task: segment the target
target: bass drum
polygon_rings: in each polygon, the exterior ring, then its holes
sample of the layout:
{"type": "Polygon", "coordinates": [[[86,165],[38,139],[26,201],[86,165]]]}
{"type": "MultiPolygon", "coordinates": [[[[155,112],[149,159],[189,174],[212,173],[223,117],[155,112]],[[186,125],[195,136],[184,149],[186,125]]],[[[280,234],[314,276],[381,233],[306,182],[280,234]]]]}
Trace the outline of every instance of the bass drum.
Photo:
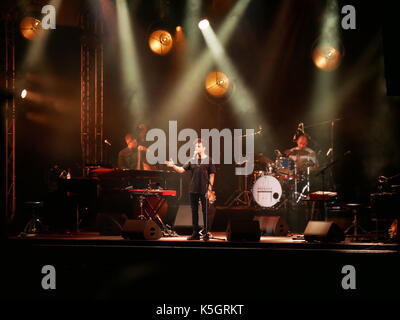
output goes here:
{"type": "Polygon", "coordinates": [[[271,207],[275,205],[275,204],[279,202],[282,195],[282,187],[280,183],[276,178],[271,175],[265,175],[258,178],[255,182],[253,186],[252,191],[253,198],[257,204],[263,207],[271,207]]]}

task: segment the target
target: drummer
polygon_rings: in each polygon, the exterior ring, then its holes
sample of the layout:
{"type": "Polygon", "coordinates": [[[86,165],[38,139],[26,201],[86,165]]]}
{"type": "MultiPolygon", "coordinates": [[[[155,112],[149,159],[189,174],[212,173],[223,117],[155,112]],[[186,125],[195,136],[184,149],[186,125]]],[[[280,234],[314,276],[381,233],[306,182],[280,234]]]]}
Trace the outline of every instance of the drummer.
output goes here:
{"type": "Polygon", "coordinates": [[[301,134],[296,137],[296,142],[297,146],[285,151],[286,156],[287,156],[296,163],[297,167],[300,171],[305,171],[309,167],[311,171],[315,170],[318,166],[318,162],[317,159],[316,154],[312,149],[308,147],[309,140],[308,136],[304,134],[301,134]]]}

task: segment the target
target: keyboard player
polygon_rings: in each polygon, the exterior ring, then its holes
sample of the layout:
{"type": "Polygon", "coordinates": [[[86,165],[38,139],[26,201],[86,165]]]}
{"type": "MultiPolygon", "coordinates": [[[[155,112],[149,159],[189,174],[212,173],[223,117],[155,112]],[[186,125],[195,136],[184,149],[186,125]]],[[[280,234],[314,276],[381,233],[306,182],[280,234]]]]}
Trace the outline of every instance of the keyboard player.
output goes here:
{"type": "Polygon", "coordinates": [[[121,150],[118,155],[118,167],[122,169],[145,170],[155,170],[156,168],[148,164],[146,157],[146,152],[149,150],[144,145],[138,144],[138,140],[131,134],[129,133],[125,135],[125,140],[127,147],[121,150]]]}

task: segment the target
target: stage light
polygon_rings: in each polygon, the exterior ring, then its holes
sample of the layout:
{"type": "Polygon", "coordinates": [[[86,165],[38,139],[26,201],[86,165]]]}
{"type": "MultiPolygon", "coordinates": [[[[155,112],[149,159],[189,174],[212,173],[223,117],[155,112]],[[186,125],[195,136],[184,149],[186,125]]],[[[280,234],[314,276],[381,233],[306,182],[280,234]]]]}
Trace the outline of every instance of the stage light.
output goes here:
{"type": "Polygon", "coordinates": [[[21,91],[21,95],[20,95],[22,99],[25,99],[27,95],[27,93],[28,93],[26,89],[24,89],[21,91]]]}
{"type": "Polygon", "coordinates": [[[29,40],[33,40],[39,36],[43,29],[42,29],[40,20],[37,19],[33,17],[25,17],[21,20],[20,25],[20,31],[23,37],[29,40]]]}
{"type": "Polygon", "coordinates": [[[212,95],[211,96],[220,98],[225,96],[228,92],[230,87],[230,82],[228,77],[223,73],[219,71],[212,71],[206,76],[205,81],[205,88],[208,94],[212,95]]]}
{"type": "Polygon", "coordinates": [[[338,5],[337,0],[328,0],[323,15],[323,21],[321,28],[320,36],[317,40],[312,49],[312,58],[315,66],[324,71],[331,71],[336,69],[340,65],[341,59],[343,56],[343,50],[341,45],[339,28],[340,22],[338,11],[338,5]]]}
{"type": "MultiPolygon", "coordinates": [[[[187,0],[183,29],[187,43],[185,54],[186,62],[185,60],[186,69],[181,74],[176,86],[170,92],[160,108],[161,112],[156,117],[162,121],[170,112],[170,110],[174,110],[175,114],[180,116],[191,110],[187,106],[192,105],[197,93],[196,89],[200,90],[203,89],[203,85],[198,85],[198,81],[205,78],[209,69],[215,64],[215,60],[209,49],[200,49],[201,44],[202,29],[193,28],[192,26],[198,24],[201,19],[201,9],[202,5],[201,1],[195,0],[187,0]],[[192,94],[188,94],[189,90],[192,94]]],[[[234,31],[243,15],[250,0],[238,0],[233,8],[226,16],[223,22],[219,25],[217,34],[223,47],[231,38],[234,31]]],[[[228,69],[221,67],[219,69],[229,72],[231,83],[231,89],[234,77],[228,69]]],[[[210,24],[204,31],[212,29],[210,24]]],[[[235,84],[235,92],[237,86],[235,84]]]]}
{"type": "Polygon", "coordinates": [[[340,64],[342,55],[340,51],[337,49],[331,46],[327,45],[321,45],[316,47],[315,47],[313,51],[313,60],[315,65],[320,69],[326,71],[331,71],[336,69],[340,64]]]}
{"type": "MultiPolygon", "coordinates": [[[[211,53],[218,68],[227,72],[234,81],[235,85],[235,99],[231,100],[232,105],[236,112],[241,113],[245,112],[248,114],[252,114],[257,115],[258,108],[256,99],[255,99],[233,63],[213,30],[211,26],[201,31],[204,37],[206,43],[211,53]]],[[[247,116],[242,118],[244,125],[249,126],[258,119],[253,119],[249,116],[247,116]]]]}
{"type": "Polygon", "coordinates": [[[159,55],[165,55],[172,49],[173,45],[173,39],[171,35],[168,31],[162,30],[157,30],[153,32],[152,32],[150,36],[149,37],[148,43],[151,50],[155,53],[159,55]]]}
{"type": "Polygon", "coordinates": [[[208,20],[206,19],[201,20],[198,24],[199,28],[202,30],[206,29],[210,25],[208,20]]]}
{"type": "Polygon", "coordinates": [[[183,48],[187,47],[186,46],[185,41],[186,43],[186,38],[182,28],[181,26],[177,26],[175,30],[176,30],[175,33],[174,42],[175,50],[178,51],[182,52],[183,48]]]}
{"type": "MultiPolygon", "coordinates": [[[[344,55],[344,50],[340,36],[340,10],[337,0],[327,0],[321,18],[322,23],[319,37],[315,41],[311,49],[310,57],[318,70],[315,73],[314,86],[310,103],[311,106],[306,117],[308,121],[317,123],[326,120],[339,118],[338,113],[341,107],[341,103],[339,97],[339,92],[344,88],[343,84],[338,86],[338,73],[334,71],[339,67],[344,55]]],[[[326,135],[318,142],[327,145],[332,143],[326,135]]],[[[332,130],[329,136],[333,137],[334,134],[332,130]]]]}

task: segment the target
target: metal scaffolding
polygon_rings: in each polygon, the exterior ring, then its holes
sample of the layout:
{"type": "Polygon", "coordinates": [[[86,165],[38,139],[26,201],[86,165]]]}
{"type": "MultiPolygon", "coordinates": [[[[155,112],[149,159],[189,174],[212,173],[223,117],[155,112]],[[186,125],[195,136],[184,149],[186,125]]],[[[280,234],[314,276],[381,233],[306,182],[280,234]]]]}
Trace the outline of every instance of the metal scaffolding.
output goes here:
{"type": "MultiPolygon", "coordinates": [[[[82,165],[91,164],[98,164],[103,162],[103,98],[104,70],[102,37],[103,27],[99,13],[88,12],[81,16],[80,27],[82,31],[81,42],[81,112],[81,135],[82,165]]],[[[7,223],[13,221],[16,213],[16,110],[15,95],[11,99],[7,100],[4,107],[5,123],[4,129],[5,139],[4,153],[5,169],[5,179],[4,184],[6,192],[5,214],[7,223]]],[[[2,14],[1,19],[2,26],[1,31],[1,57],[2,63],[1,84],[7,91],[15,93],[16,71],[15,53],[17,25],[17,10],[11,10],[2,14]]]]}
{"type": "Polygon", "coordinates": [[[80,137],[81,137],[82,162],[83,166],[103,163],[103,148],[104,144],[103,133],[103,97],[104,71],[103,48],[102,38],[103,30],[103,25],[98,11],[95,13],[91,10],[82,15],[80,21],[80,26],[82,31],[81,42],[81,129],[80,137]]]}
{"type": "MultiPolygon", "coordinates": [[[[4,112],[5,116],[5,166],[5,179],[6,201],[5,205],[6,211],[6,221],[8,222],[13,221],[16,211],[16,173],[15,162],[16,154],[15,150],[16,132],[16,111],[15,98],[13,94],[12,98],[7,100],[5,104],[5,108],[4,112]]],[[[15,89],[15,81],[16,77],[15,66],[15,40],[16,20],[14,11],[10,10],[9,12],[3,15],[3,19],[4,27],[2,39],[4,42],[2,53],[4,55],[3,59],[3,65],[4,77],[2,77],[2,82],[4,81],[4,88],[11,93],[14,93],[15,89]]]]}

